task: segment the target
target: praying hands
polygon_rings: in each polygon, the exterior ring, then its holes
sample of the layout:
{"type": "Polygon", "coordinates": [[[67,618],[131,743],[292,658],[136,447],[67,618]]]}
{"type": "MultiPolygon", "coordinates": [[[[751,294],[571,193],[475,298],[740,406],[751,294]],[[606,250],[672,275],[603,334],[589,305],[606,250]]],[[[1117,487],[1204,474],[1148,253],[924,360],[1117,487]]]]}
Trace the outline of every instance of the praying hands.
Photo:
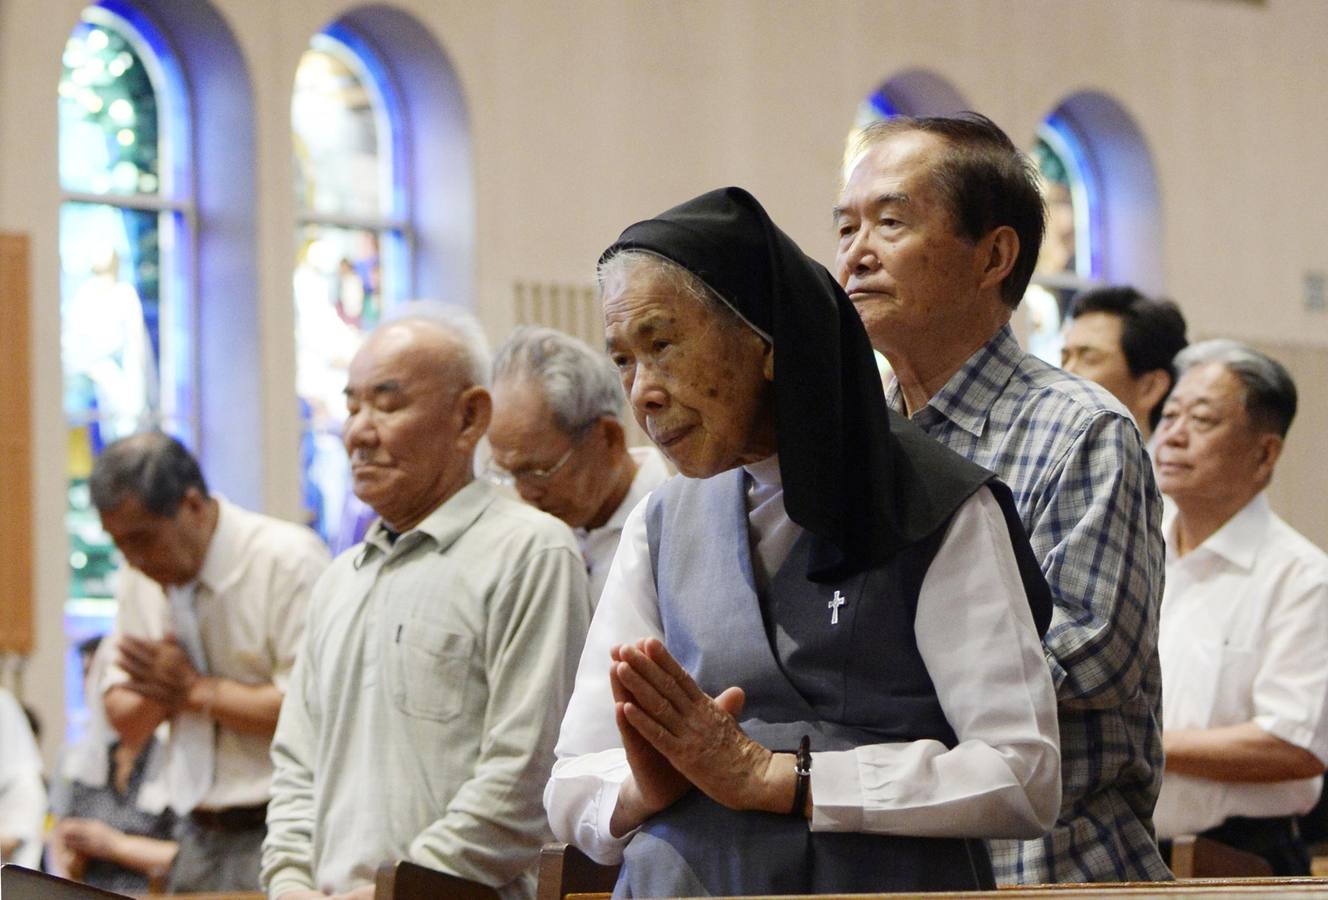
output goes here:
{"type": "Polygon", "coordinates": [[[795,780],[792,754],[775,754],[747,736],[736,722],[746,698],[741,688],[730,687],[714,698],[706,695],[657,639],[651,638],[611,648],[610,682],[615,703],[615,716],[632,775],[622,786],[610,829],[620,836],[672,804],[694,787],[728,808],[787,812],[794,794],[795,780]]]}
{"type": "Polygon", "coordinates": [[[195,669],[184,649],[172,635],[160,640],[150,640],[125,635],[120,638],[117,663],[131,678],[124,686],[174,711],[189,706],[190,693],[202,677],[195,669]]]}

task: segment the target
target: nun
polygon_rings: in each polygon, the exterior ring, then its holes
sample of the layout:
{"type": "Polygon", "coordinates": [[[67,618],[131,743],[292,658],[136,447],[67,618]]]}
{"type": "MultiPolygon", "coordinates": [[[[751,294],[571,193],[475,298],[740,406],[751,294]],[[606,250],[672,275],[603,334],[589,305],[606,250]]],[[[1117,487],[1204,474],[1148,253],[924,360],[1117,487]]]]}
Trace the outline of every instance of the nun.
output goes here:
{"type": "Polygon", "coordinates": [[[1053,825],[1060,801],[1059,745],[1053,684],[1040,642],[1052,614],[1049,595],[1007,490],[993,475],[937,444],[888,409],[867,336],[850,302],[830,274],[777,228],[750,193],[731,187],[710,192],[627,229],[599,260],[607,348],[641,428],[682,473],[647,496],[630,515],[582,656],[544,799],[554,833],[603,864],[622,863],[615,896],[666,897],[963,890],[994,887],[984,838],[1035,838],[1053,825]]]}

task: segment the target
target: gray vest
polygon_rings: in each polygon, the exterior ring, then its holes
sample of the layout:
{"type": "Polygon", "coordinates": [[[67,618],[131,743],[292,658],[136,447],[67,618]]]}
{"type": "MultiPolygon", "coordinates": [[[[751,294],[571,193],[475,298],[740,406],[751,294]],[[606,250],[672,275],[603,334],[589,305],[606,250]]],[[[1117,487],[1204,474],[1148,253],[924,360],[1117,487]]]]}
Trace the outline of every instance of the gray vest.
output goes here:
{"type": "MultiPolygon", "coordinates": [[[[804,532],[775,576],[765,597],[757,594],[753,575],[743,472],[740,468],[702,481],[677,477],[654,492],[646,510],[647,532],[666,647],[711,696],[735,684],[747,693],[741,726],[748,735],[773,751],[792,751],[806,733],[814,751],[845,750],[861,745],[931,738],[952,746],[956,742],[914,641],[914,617],[920,586],[945,529],[902,551],[885,565],[834,583],[813,583],[805,577],[814,537],[804,532]]],[[[645,824],[626,849],[618,896],[672,896],[958,890],[995,886],[981,841],[817,832],[796,816],[730,811],[695,790],[645,824]]]]}

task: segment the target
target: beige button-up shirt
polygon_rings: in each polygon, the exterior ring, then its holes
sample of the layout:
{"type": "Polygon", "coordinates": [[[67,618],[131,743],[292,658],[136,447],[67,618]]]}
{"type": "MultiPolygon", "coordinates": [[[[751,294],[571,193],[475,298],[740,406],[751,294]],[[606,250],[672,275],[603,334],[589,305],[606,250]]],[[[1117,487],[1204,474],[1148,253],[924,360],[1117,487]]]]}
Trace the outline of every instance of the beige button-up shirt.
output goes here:
{"type": "MultiPolygon", "coordinates": [[[[219,519],[197,580],[196,607],[202,641],[212,675],[252,685],[273,684],[284,691],[302,637],[309,593],[330,559],[327,550],[311,529],[242,509],[220,498],[219,519]]],[[[260,805],[268,800],[272,770],[267,737],[237,732],[218,723],[216,729],[215,770],[212,786],[198,803],[200,809],[260,805]]],[[[120,573],[117,591],[117,615],[113,638],[126,635],[157,640],[172,631],[170,605],[161,587],[136,570],[126,568],[120,573]]],[[[128,674],[111,664],[102,683],[104,690],[128,680],[128,674]]],[[[168,742],[167,754],[179,751],[172,742],[168,742]]]]}
{"type": "Polygon", "coordinates": [[[553,763],[553,749],[591,614],[585,568],[570,530],[561,522],[475,479],[392,545],[379,521],[361,544],[339,555],[315,589],[304,649],[295,670],[273,745],[275,772],[261,876],[270,896],[305,887],[337,894],[372,882],[378,865],[403,858],[496,887],[504,898],[533,898],[536,855],[550,834],[541,805],[541,791],[553,763]]]}

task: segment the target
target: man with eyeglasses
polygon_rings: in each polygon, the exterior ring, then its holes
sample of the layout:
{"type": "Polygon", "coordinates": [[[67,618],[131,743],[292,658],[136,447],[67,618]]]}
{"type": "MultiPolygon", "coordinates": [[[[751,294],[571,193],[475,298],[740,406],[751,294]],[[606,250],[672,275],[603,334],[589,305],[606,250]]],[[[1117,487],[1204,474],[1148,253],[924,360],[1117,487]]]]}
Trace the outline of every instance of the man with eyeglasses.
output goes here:
{"type": "Polygon", "coordinates": [[[627,517],[639,501],[670,476],[662,455],[654,447],[628,448],[621,419],[626,400],[617,373],[605,354],[597,352],[580,340],[550,328],[527,326],[517,329],[497,352],[493,372],[494,414],[488,435],[493,457],[486,474],[492,480],[515,488],[525,501],[561,519],[574,530],[590,575],[592,600],[599,599],[627,517]]]}

